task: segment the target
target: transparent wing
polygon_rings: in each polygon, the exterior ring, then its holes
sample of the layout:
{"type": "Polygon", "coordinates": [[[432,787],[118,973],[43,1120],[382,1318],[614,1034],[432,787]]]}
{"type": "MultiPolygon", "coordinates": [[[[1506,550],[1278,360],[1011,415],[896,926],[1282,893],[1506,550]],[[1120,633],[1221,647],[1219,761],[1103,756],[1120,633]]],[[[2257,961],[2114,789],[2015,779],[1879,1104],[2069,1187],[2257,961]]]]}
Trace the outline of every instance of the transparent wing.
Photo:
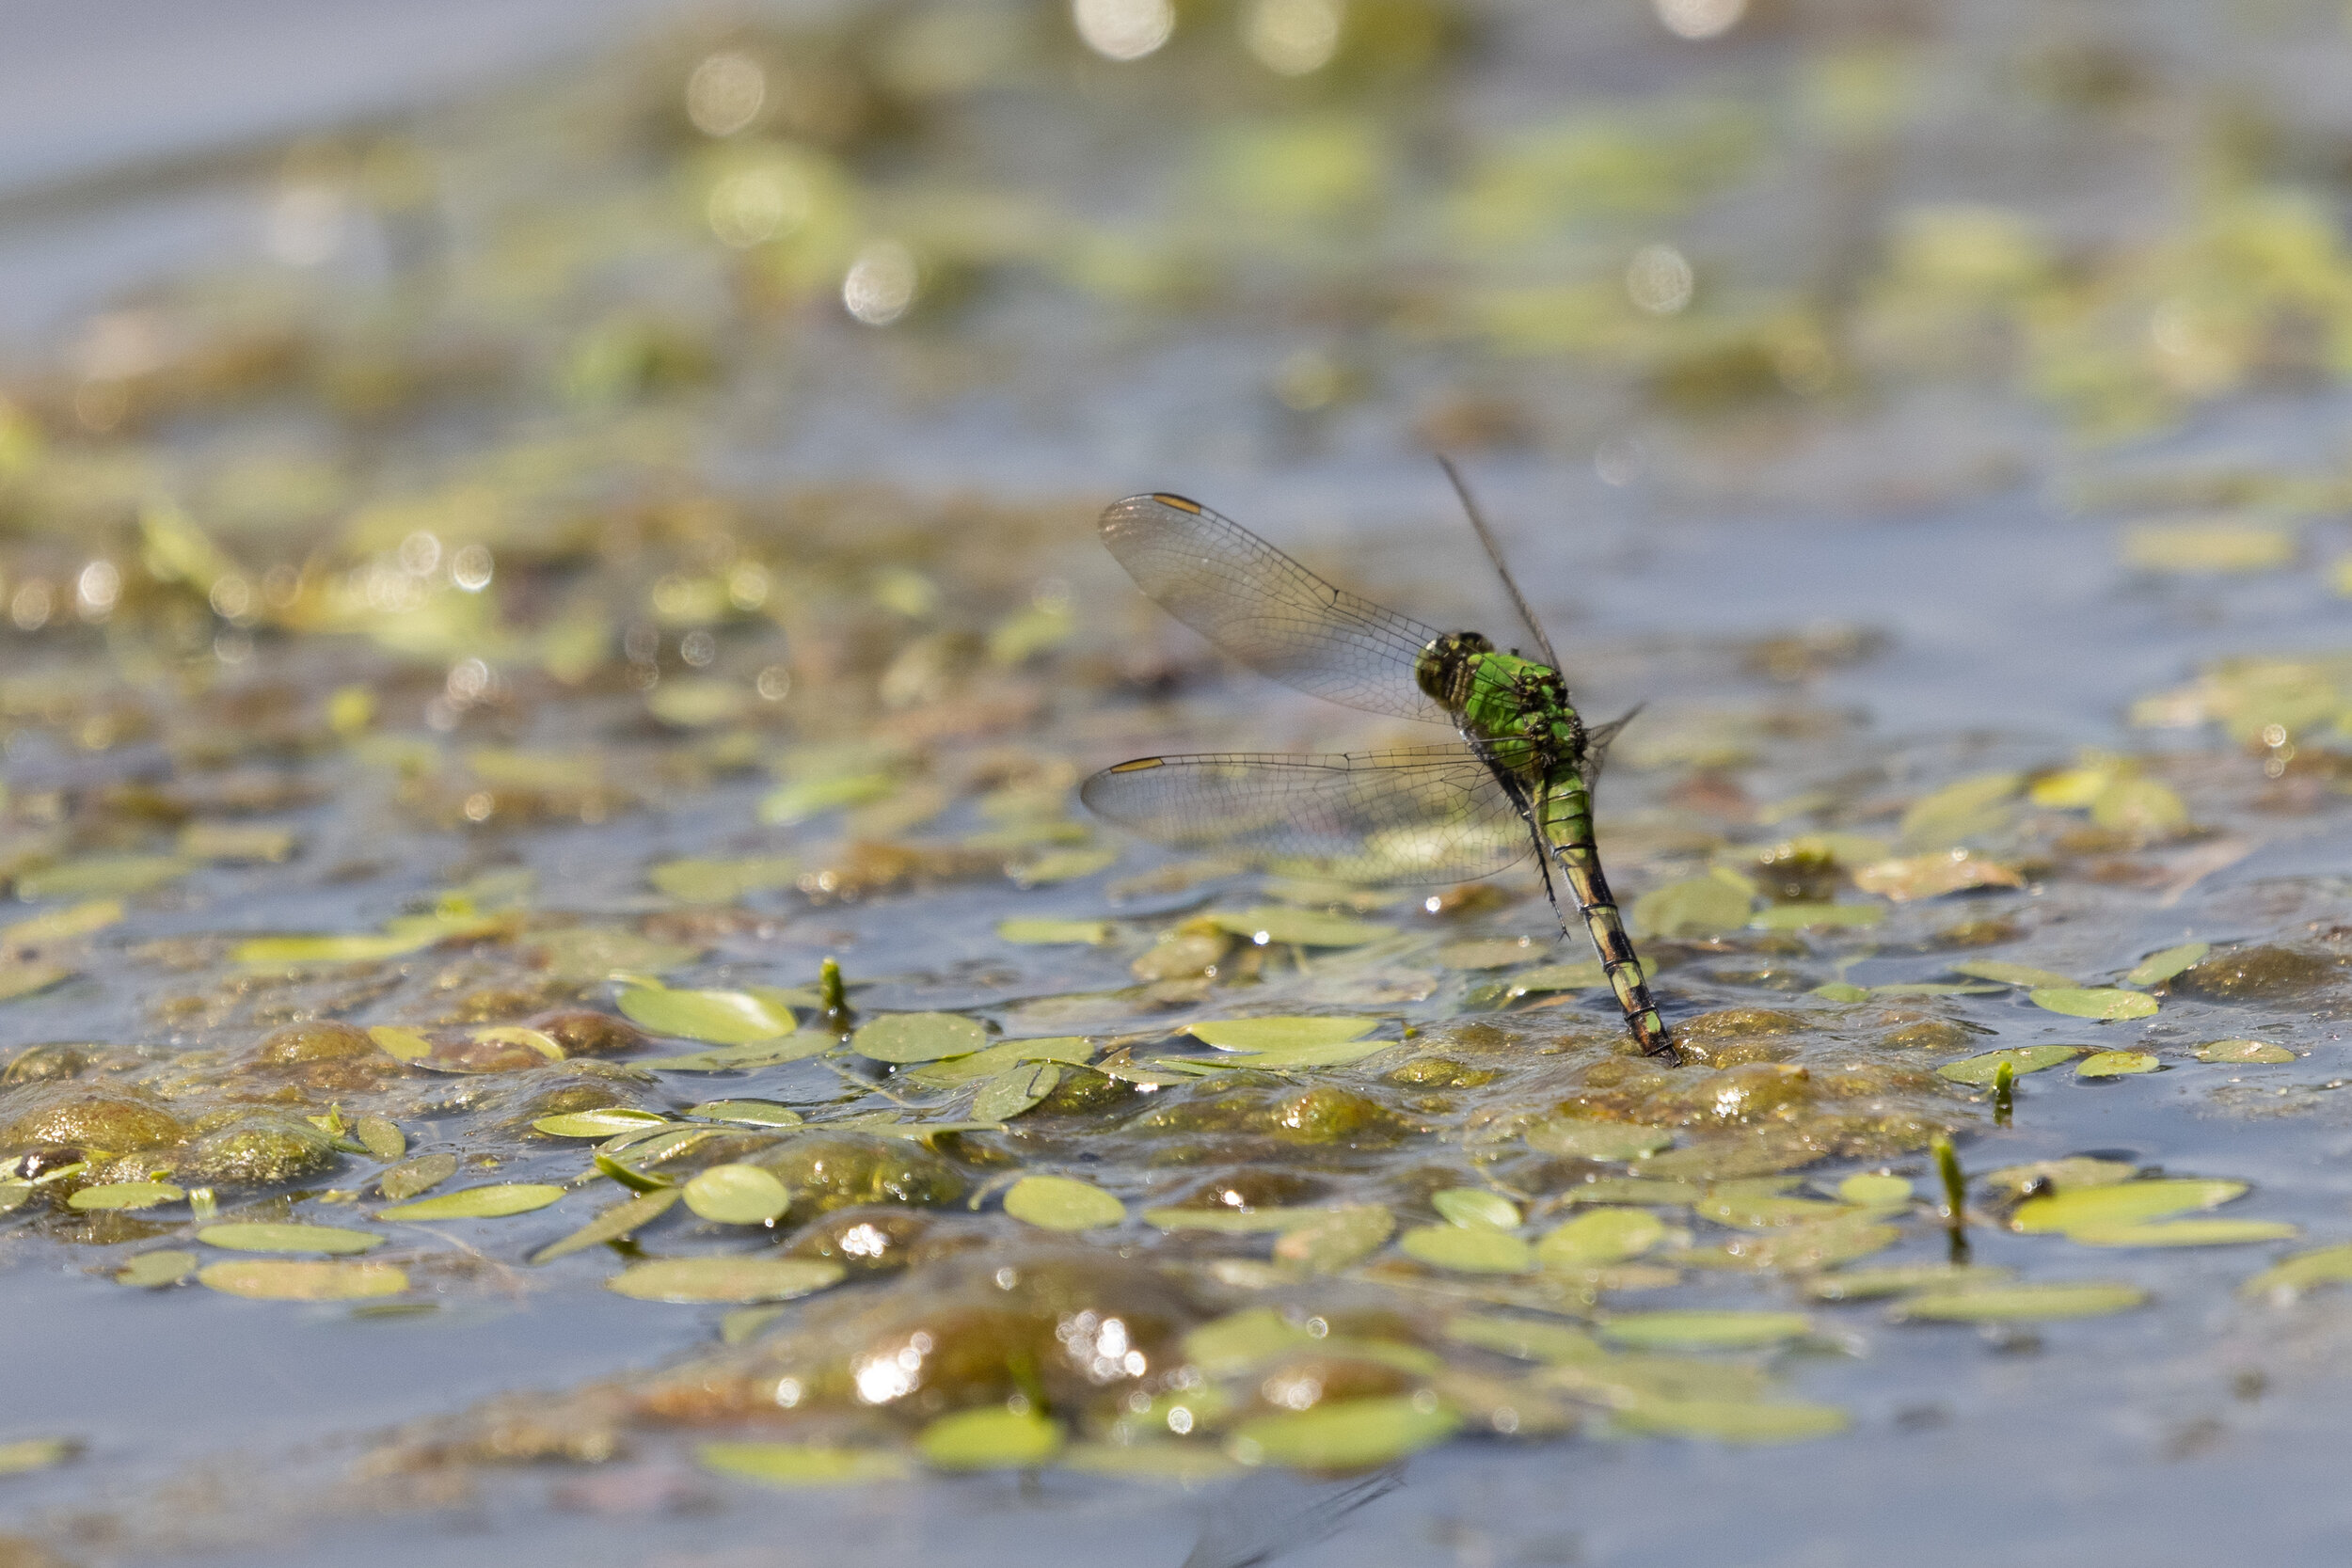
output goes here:
{"type": "Polygon", "coordinates": [[[1438,723],[1454,722],[1443,707],[1422,692],[1415,679],[1415,663],[1438,631],[1335,588],[1232,521],[1179,496],[1147,495],[1125,498],[1105,510],[1100,527],[1105,545],[1150,597],[1249,668],[1314,696],[1382,714],[1438,723]]]}
{"type": "Polygon", "coordinates": [[[1436,746],[1378,752],[1313,755],[1206,754],[1143,758],[1097,773],[1083,784],[1080,798],[1097,815],[1173,848],[1236,858],[1288,874],[1367,883],[1453,883],[1492,875],[1524,859],[1532,849],[1531,832],[1491,770],[1464,747],[1436,746]]]}

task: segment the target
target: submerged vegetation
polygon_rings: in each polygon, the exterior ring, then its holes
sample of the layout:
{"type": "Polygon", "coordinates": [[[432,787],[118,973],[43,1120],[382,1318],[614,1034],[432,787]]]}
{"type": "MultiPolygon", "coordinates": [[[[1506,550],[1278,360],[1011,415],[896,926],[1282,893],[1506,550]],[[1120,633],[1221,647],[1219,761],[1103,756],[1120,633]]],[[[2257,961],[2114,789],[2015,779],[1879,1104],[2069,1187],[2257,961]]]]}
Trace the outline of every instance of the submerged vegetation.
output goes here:
{"type": "MultiPolygon", "coordinates": [[[[918,448],[1056,427],[1135,451],[1309,462],[1422,441],[1523,462],[1573,454],[1608,487],[1805,497],[1825,449],[1957,411],[2032,436],[1839,461],[1846,510],[1905,510],[2041,477],[2067,511],[2108,528],[2123,594],[2352,578],[2325,550],[2352,486],[2342,463],[2133,462],[2096,446],[2252,395],[2324,399],[2352,369],[2344,177],[2289,98],[2214,106],[2125,40],[2048,27],[2004,45],[1736,2],[1568,24],[1607,64],[1724,51],[1653,91],[1472,113],[1533,18],[1427,0],[851,7],[835,20],[684,28],[567,78],[290,148],[266,198],[266,258],[193,270],[106,306],[0,388],[0,1286],[30,1314],[145,1291],[158,1309],[430,1317],[539,1298],[644,1314],[644,1357],[376,1433],[332,1509],[441,1508],[498,1465],[668,1454],[730,1482],[842,1487],[996,1468],[1199,1485],[1259,1466],[1344,1473],[1452,1442],[1804,1442],[1897,1418],[1824,1369],[1971,1323],[2003,1354],[2165,1300],[2172,1249],[2241,1248],[2204,1315],[2165,1320],[2170,1357],[2352,1278],[2345,1216],[2232,1173],[2114,1148],[2100,1116],[2327,1117],[2352,955],[2337,886],[2291,857],[2340,820],[2352,776],[2352,655],[2249,645],[2113,694],[2129,722],[2074,741],[1864,715],[1828,687],[1900,641],[1864,622],[1730,636],[1703,606],[1670,642],[1590,632],[1571,651],[1661,702],[1612,752],[1600,831],[1683,1066],[1641,1057],[1597,963],[1564,946],[1533,876],[1401,892],[1159,855],[1077,809],[1080,778],[1137,750],[1324,741],[1315,721],[1249,705],[1092,561],[1096,495],[947,489],[918,448]],[[1897,154],[1948,131],[1927,84],[2171,193],[2137,229],[1905,195],[1897,154]],[[1840,210],[1817,234],[1736,241],[1793,190],[1840,210]],[[1166,389],[1196,345],[1234,364],[1219,413],[1166,389]]],[[[164,1501],[117,1501],[107,1539],[162,1557],[206,1544],[164,1501]]],[[[0,1431],[0,1478],[77,1463],[82,1433],[0,1431]]],[[[2320,13],[2261,24],[2346,46],[2320,13]]]]}

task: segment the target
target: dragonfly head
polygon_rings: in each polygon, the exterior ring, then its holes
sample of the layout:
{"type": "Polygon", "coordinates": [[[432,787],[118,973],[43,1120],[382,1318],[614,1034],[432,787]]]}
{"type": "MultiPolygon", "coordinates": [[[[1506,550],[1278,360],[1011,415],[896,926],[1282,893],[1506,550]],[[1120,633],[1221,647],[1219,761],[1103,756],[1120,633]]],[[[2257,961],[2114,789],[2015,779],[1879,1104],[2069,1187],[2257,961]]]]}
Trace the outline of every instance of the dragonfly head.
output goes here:
{"type": "Polygon", "coordinates": [[[1422,690],[1450,712],[1458,713],[1468,703],[1471,690],[1475,656],[1494,653],[1494,643],[1477,632],[1456,632],[1440,635],[1424,647],[1416,662],[1415,678],[1422,690]]]}

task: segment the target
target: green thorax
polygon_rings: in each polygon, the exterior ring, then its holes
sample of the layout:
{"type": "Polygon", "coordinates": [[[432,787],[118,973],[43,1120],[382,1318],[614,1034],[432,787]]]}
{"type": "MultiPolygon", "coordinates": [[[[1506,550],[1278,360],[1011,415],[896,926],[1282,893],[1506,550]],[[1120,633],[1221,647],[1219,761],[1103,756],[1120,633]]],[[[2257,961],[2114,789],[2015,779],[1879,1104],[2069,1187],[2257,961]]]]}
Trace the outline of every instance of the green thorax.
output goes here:
{"type": "Polygon", "coordinates": [[[1515,771],[1549,776],[1564,769],[1574,771],[1585,749],[1584,730],[1556,669],[1497,649],[1477,633],[1453,633],[1434,641],[1422,653],[1415,673],[1423,690],[1452,712],[1468,738],[1489,743],[1490,755],[1515,771]]]}

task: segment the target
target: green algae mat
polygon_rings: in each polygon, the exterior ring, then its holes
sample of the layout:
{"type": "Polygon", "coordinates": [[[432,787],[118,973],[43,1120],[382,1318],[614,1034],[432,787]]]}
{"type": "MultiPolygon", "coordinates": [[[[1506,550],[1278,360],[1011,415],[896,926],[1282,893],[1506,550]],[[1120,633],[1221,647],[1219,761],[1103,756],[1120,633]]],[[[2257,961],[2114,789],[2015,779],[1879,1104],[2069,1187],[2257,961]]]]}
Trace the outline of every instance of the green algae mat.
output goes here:
{"type": "MultiPolygon", "coordinates": [[[[1502,1564],[2003,1560],[2329,1560],[2352,1322],[2344,1016],[2352,1000],[2352,536],[2341,427],[2352,346],[2347,162],[2306,61],[2352,68],[2341,8],[2212,17],[2161,5],[1979,33],[1713,0],[1589,13],[1416,0],[988,2],[673,22],[567,70],[75,198],[137,224],[184,180],[249,204],[261,239],[56,308],[54,333],[0,362],[0,1564],[615,1562],[1087,1563],[1502,1564]],[[1117,495],[1198,493],[1307,562],[1233,531],[1161,599],[1295,571],[1329,649],[1357,589],[1450,628],[1511,624],[1429,451],[1459,457],[1591,712],[1640,716],[1549,771],[1604,850],[1639,959],[1565,936],[1506,790],[1465,750],[1418,772],[1414,649],[1364,712],[1291,700],[1138,597],[1096,538],[1117,495]],[[1219,789],[1091,815],[1124,757],[1213,769],[1219,789]],[[1679,1060],[1628,1037],[1646,986],[1679,1060]],[[1349,794],[1380,772],[1471,800],[1349,794]]],[[[1324,695],[1278,632],[1217,626],[1214,644],[1324,695]]]]}

